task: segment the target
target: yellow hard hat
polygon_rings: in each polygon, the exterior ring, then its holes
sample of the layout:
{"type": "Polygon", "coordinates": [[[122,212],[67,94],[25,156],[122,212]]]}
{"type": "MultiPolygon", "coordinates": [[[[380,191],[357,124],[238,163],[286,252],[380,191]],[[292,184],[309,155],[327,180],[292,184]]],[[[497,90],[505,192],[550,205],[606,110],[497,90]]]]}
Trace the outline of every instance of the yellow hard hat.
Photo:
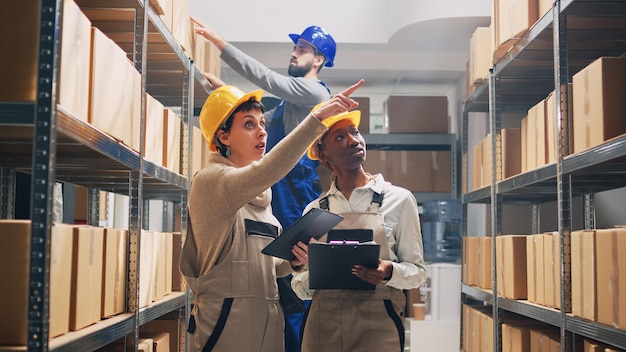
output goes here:
{"type": "Polygon", "coordinates": [[[260,102],[263,94],[263,90],[257,90],[247,93],[245,93],[236,87],[229,85],[225,85],[214,90],[207,98],[200,112],[199,119],[200,127],[204,137],[208,144],[211,151],[216,151],[216,147],[214,143],[214,136],[218,129],[239,105],[251,99],[254,99],[260,102]]]}
{"type": "MultiPolygon", "coordinates": [[[[353,110],[329,117],[321,121],[325,126],[329,129],[336,123],[342,120],[350,120],[354,126],[358,127],[360,123],[361,115],[361,110],[353,110]]],[[[317,145],[322,138],[326,134],[324,134],[316,139],[309,147],[307,151],[307,156],[312,160],[317,160],[317,145]]],[[[314,107],[313,111],[317,109],[322,103],[314,107]]]]}

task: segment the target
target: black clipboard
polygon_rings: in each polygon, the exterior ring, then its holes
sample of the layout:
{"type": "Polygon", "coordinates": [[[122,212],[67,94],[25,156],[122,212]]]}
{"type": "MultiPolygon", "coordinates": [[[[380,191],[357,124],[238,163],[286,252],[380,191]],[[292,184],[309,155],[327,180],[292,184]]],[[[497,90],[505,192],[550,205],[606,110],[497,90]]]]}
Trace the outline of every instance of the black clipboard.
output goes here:
{"type": "Polygon", "coordinates": [[[354,265],[359,264],[374,268],[378,267],[378,262],[380,249],[380,245],[373,243],[352,243],[336,244],[318,242],[309,244],[309,287],[312,289],[337,289],[360,290],[374,290],[376,286],[360,279],[354,275],[351,271],[354,265]]]}
{"type": "Polygon", "coordinates": [[[328,232],[327,242],[336,241],[357,241],[361,243],[373,241],[373,229],[333,229],[328,232]]]}
{"type": "Polygon", "coordinates": [[[295,222],[273,241],[260,251],[262,253],[291,261],[296,258],[291,252],[292,247],[299,241],[307,243],[311,237],[318,239],[329,231],[340,222],[344,219],[342,216],[317,208],[312,208],[295,222]]]}

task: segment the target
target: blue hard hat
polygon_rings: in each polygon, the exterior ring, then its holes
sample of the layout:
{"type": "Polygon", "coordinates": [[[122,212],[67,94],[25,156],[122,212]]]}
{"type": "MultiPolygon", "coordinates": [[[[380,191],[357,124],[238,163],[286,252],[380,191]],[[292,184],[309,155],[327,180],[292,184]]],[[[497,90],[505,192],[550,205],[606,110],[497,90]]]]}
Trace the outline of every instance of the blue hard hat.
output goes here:
{"type": "Polygon", "coordinates": [[[336,44],[332,36],[321,27],[317,26],[308,26],[300,35],[296,34],[289,34],[289,36],[296,45],[299,38],[302,38],[313,45],[319,51],[323,54],[326,59],[325,67],[334,67],[334,60],[336,52],[336,44]]]}

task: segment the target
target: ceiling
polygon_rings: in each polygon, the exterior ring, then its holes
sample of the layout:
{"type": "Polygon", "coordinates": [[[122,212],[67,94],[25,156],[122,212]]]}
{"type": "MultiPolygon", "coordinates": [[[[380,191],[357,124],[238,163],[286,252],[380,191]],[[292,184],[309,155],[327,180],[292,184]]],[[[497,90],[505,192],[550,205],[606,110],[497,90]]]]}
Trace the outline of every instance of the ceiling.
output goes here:
{"type": "MultiPolygon", "coordinates": [[[[275,71],[286,74],[293,43],[289,40],[288,33],[298,33],[311,24],[320,25],[330,32],[338,44],[334,67],[321,69],[320,76],[334,94],[362,78],[367,82],[354,95],[369,98],[372,118],[382,115],[382,103],[390,95],[446,95],[449,90],[459,85],[464,86],[466,65],[469,55],[469,40],[476,27],[490,25],[491,0],[451,0],[444,2],[425,0],[344,0],[340,1],[318,0],[312,8],[310,2],[294,0],[255,1],[250,11],[238,11],[252,6],[248,0],[233,0],[217,3],[205,0],[189,0],[190,15],[196,16],[237,47],[275,71]]],[[[221,77],[226,83],[238,86],[245,91],[256,88],[222,62],[221,77]]]]}

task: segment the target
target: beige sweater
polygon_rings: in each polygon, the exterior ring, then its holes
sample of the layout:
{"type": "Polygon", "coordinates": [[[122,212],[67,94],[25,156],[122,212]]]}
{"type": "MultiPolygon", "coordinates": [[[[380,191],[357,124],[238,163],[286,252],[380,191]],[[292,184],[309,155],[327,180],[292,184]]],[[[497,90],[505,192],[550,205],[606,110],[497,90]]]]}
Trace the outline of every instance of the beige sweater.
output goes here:
{"type": "Polygon", "coordinates": [[[224,256],[223,250],[230,247],[233,225],[238,209],[250,202],[269,207],[271,199],[271,186],[286,175],[304,153],[310,144],[328,129],[316,118],[309,115],[298,127],[261,159],[245,167],[238,167],[218,153],[210,154],[208,166],[197,173],[193,179],[189,196],[189,213],[196,247],[195,266],[192,258],[185,258],[186,262],[195,268],[196,278],[205,274],[224,256]]]}

